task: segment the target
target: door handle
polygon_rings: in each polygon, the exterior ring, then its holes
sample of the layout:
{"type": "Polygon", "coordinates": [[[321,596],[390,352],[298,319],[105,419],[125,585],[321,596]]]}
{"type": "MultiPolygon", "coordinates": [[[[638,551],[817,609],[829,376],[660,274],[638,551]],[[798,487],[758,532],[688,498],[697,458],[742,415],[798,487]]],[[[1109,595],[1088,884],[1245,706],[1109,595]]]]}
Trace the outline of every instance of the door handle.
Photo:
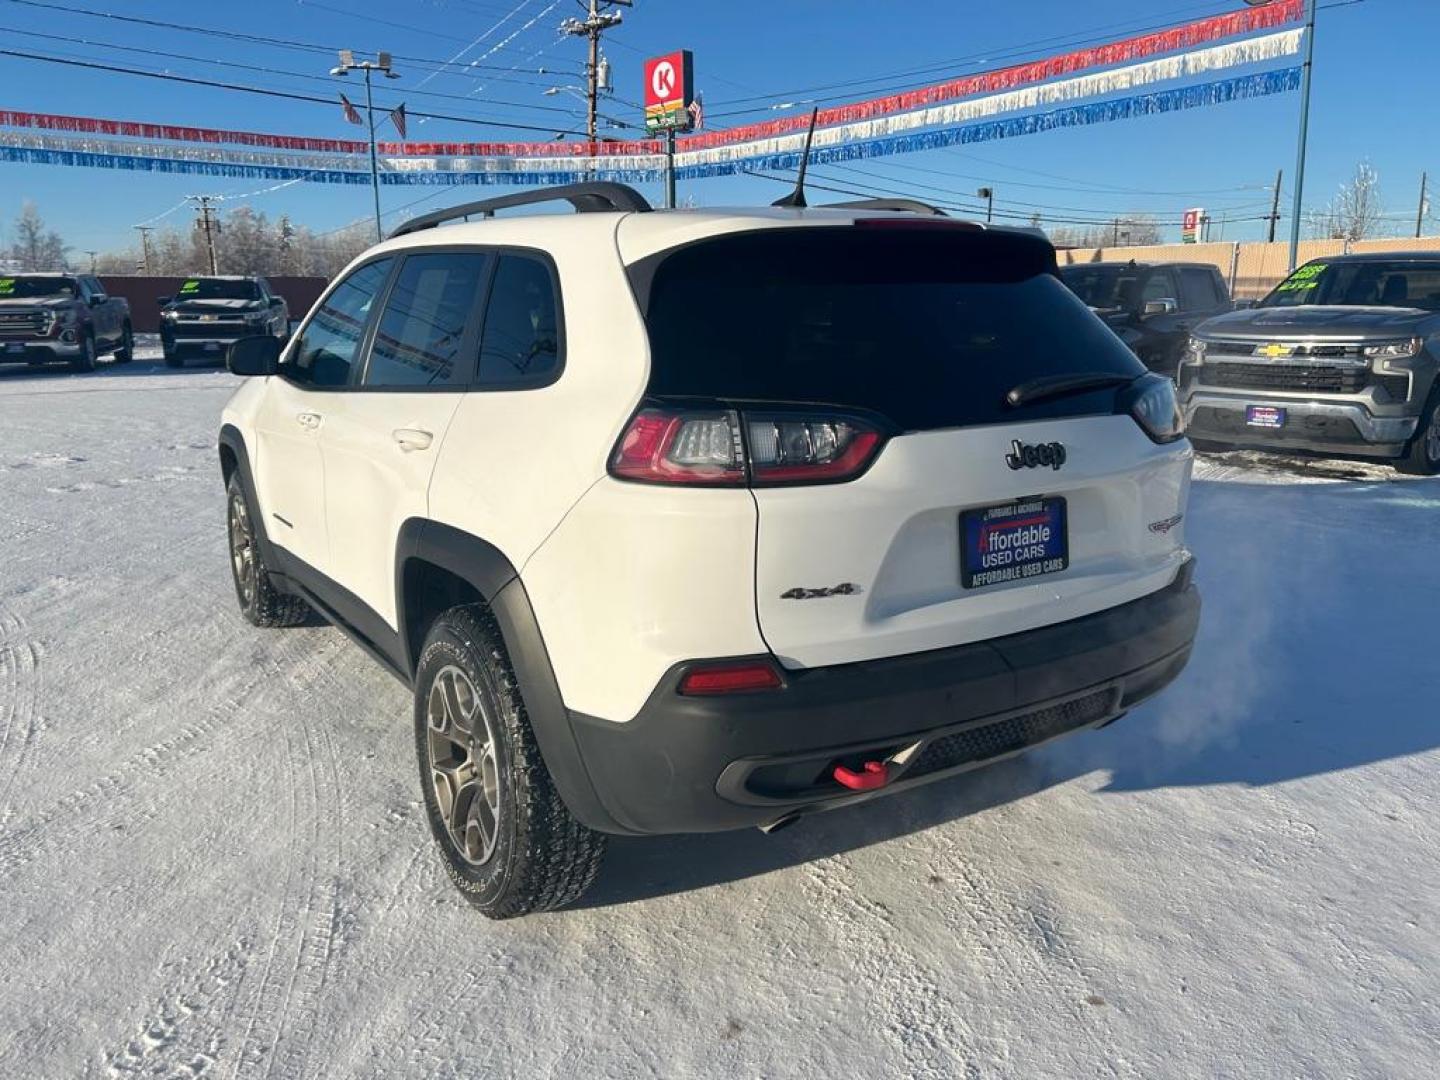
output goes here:
{"type": "Polygon", "coordinates": [[[323,419],[320,414],[306,411],[297,414],[296,420],[301,426],[311,430],[318,429],[323,419]]]}
{"type": "Polygon", "coordinates": [[[393,438],[403,452],[410,452],[428,449],[433,441],[433,434],[426,430],[407,428],[400,428],[393,431],[393,438]]]}

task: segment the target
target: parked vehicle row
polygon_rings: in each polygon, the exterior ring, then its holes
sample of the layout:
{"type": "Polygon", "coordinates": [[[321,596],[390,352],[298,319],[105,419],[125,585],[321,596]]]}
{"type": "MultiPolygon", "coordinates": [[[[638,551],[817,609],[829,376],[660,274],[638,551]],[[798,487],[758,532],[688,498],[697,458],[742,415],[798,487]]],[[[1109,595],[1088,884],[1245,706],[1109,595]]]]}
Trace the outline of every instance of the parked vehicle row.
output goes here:
{"type": "Polygon", "coordinates": [[[1440,473],[1440,258],[1432,254],[1367,254],[1320,259],[1299,267],[1254,308],[1210,319],[1196,328],[1179,373],[1181,399],[1194,436],[1209,446],[1316,452],[1391,460],[1400,471],[1424,475],[1440,473]]]}
{"type": "Polygon", "coordinates": [[[13,274],[0,277],[0,362],[22,362],[35,366],[63,362],[80,371],[93,371],[100,356],[111,354],[117,363],[127,363],[133,358],[133,330],[129,303],[123,298],[108,296],[98,279],[89,275],[53,274],[13,274]]]}
{"type": "Polygon", "coordinates": [[[1193,440],[1203,450],[1250,448],[1281,452],[1303,452],[1390,460],[1400,471],[1424,475],[1440,473],[1440,257],[1426,253],[1389,253],[1328,257],[1302,265],[1258,303],[1232,302],[1217,270],[1209,264],[1090,263],[1063,268],[1061,277],[1151,369],[1175,377],[1193,440]]]}
{"type": "MultiPolygon", "coordinates": [[[[119,364],[133,359],[135,334],[133,313],[126,298],[109,296],[100,280],[92,275],[61,273],[25,273],[0,276],[0,362],[25,363],[35,367],[62,363],[77,371],[93,371],[101,357],[109,355],[119,364]]],[[[289,307],[263,277],[195,276],[184,280],[175,296],[161,298],[160,336],[166,365],[177,368],[193,357],[222,363],[227,346],[246,337],[267,336],[283,340],[289,333],[289,307]]]]}
{"type": "Polygon", "coordinates": [[[267,336],[283,340],[289,334],[289,312],[287,302],[272,290],[264,277],[218,276],[187,278],[174,296],[161,299],[161,341],[167,367],[182,367],[187,359],[200,358],[221,362],[229,345],[242,338],[267,336]]]}

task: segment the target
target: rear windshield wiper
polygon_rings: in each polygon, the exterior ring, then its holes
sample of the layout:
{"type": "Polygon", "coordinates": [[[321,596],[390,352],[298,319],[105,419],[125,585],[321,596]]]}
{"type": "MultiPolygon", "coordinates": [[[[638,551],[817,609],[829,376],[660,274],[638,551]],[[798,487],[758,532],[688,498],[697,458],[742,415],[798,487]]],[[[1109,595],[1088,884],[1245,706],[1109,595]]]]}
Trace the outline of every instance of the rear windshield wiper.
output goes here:
{"type": "Polygon", "coordinates": [[[1010,390],[1004,398],[1010,407],[1020,407],[1043,401],[1105,388],[1126,385],[1134,381],[1135,376],[1110,372],[1080,372],[1045,376],[1023,382],[1010,390]]]}

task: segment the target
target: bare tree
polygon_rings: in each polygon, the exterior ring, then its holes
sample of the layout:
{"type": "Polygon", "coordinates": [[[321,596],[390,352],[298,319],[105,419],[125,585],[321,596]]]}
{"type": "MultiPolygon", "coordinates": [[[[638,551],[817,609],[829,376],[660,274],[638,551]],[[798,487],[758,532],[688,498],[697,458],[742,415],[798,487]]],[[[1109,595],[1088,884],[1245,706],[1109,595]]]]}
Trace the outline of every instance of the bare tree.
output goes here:
{"type": "Polygon", "coordinates": [[[1053,243],[1060,247],[1089,248],[1148,246],[1161,243],[1161,232],[1160,225],[1153,216],[1141,213],[1118,216],[1108,223],[1081,226],[1062,226],[1051,229],[1049,234],[1053,243]]]}
{"type": "Polygon", "coordinates": [[[1377,235],[1382,213],[1381,196],[1378,172],[1365,160],[1357,165],[1353,176],[1341,186],[1335,197],[1322,209],[1311,214],[1311,233],[1319,238],[1359,241],[1377,235]]]}
{"type": "Polygon", "coordinates": [[[34,202],[26,201],[14,225],[16,238],[9,254],[21,271],[38,271],[61,270],[66,268],[66,253],[69,249],[57,232],[46,228],[34,202]]]}

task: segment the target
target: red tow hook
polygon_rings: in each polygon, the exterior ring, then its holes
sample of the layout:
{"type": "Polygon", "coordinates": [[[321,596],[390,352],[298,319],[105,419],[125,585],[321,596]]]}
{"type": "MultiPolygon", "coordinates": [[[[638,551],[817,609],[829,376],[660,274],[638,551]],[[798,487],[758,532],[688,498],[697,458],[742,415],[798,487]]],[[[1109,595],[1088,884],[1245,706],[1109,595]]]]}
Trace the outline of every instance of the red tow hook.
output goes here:
{"type": "Polygon", "coordinates": [[[861,771],[857,772],[837,763],[832,772],[833,779],[843,786],[855,791],[867,791],[881,789],[890,782],[889,768],[885,763],[878,761],[869,761],[864,763],[861,771]]]}

